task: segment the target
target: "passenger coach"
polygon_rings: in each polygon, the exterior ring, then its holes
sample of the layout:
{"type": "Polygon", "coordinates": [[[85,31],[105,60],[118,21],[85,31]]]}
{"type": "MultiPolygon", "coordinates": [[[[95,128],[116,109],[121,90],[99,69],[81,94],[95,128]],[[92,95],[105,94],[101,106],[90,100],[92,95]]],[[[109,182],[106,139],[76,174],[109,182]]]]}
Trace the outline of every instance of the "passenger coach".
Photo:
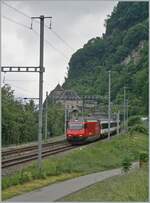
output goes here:
{"type": "MultiPolygon", "coordinates": [[[[73,143],[84,143],[88,141],[93,141],[100,138],[108,135],[108,120],[104,120],[102,121],[92,118],[93,119],[88,118],[90,119],[86,119],[69,121],[67,127],[66,135],[68,142],[73,143]]],[[[115,133],[117,129],[117,125],[116,121],[111,120],[110,125],[110,130],[111,134],[113,134],[115,133]]]]}

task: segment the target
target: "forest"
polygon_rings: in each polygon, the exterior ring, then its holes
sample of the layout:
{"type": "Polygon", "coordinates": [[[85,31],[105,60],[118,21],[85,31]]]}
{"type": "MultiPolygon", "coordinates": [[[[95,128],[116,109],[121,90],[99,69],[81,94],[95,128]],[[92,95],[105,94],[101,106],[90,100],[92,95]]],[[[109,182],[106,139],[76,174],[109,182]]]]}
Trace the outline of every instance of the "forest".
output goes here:
{"type": "MultiPolygon", "coordinates": [[[[112,104],[120,106],[123,104],[123,89],[125,85],[127,89],[127,95],[129,107],[129,116],[135,115],[148,116],[148,36],[149,32],[148,23],[148,2],[119,2],[112,12],[104,22],[106,30],[102,37],[98,36],[90,40],[81,48],[73,54],[69,62],[69,66],[68,75],[65,79],[63,86],[66,89],[76,90],[79,95],[99,95],[103,98],[107,98],[108,94],[108,70],[111,70],[111,77],[112,81],[111,88],[111,94],[112,104]]],[[[2,88],[2,145],[5,146],[11,144],[19,144],[37,140],[38,134],[38,109],[33,100],[25,103],[16,99],[14,95],[14,92],[9,85],[4,85],[2,88]]],[[[54,136],[63,134],[64,130],[64,107],[58,104],[48,104],[48,136],[54,136]]],[[[44,121],[44,111],[43,113],[43,123],[44,121]]],[[[44,137],[44,127],[43,129],[43,139],[44,137]]]]}

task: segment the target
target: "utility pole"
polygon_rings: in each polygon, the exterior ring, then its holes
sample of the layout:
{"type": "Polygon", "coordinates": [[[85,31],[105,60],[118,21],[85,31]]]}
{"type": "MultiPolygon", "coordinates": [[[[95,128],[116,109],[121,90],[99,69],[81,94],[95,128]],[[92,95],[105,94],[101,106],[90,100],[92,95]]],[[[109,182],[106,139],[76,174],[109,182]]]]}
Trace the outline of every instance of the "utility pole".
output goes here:
{"type": "Polygon", "coordinates": [[[46,96],[45,105],[45,142],[47,139],[47,118],[48,104],[48,92],[46,92],[46,96]]]}
{"type": "Polygon", "coordinates": [[[110,107],[111,103],[110,104],[111,100],[111,71],[108,71],[109,75],[109,79],[108,90],[108,139],[110,139],[110,123],[111,121],[110,122],[111,118],[111,105],[110,107]]]}
{"type": "Polygon", "coordinates": [[[124,120],[123,118],[124,122],[123,121],[124,125],[124,133],[126,130],[126,122],[125,124],[126,120],[126,87],[124,85],[124,120]]]}
{"type": "Polygon", "coordinates": [[[82,98],[82,120],[84,117],[84,95],[82,98]]]}
{"type": "Polygon", "coordinates": [[[64,129],[64,133],[66,137],[66,132],[67,124],[66,126],[67,122],[67,115],[66,102],[65,105],[65,118],[64,129]]]}
{"type": "Polygon", "coordinates": [[[26,72],[31,73],[31,72],[35,73],[39,73],[39,117],[38,134],[38,166],[41,171],[41,164],[42,154],[41,156],[42,150],[42,121],[43,101],[43,73],[45,70],[43,66],[43,60],[44,52],[43,54],[44,48],[44,20],[45,18],[49,18],[51,19],[53,17],[45,17],[42,15],[39,17],[31,17],[31,30],[32,28],[32,23],[33,19],[40,19],[40,65],[39,67],[29,66],[3,66],[1,67],[1,71],[5,73],[8,72],[17,72],[21,73],[26,72]]]}
{"type": "Polygon", "coordinates": [[[117,114],[117,135],[119,135],[119,134],[120,122],[119,124],[120,120],[120,111],[118,111],[117,114]]]}
{"type": "Polygon", "coordinates": [[[128,133],[128,98],[126,101],[126,119],[127,127],[126,125],[127,131],[128,133]]]}
{"type": "Polygon", "coordinates": [[[47,18],[53,18],[51,17],[45,17],[42,15],[39,16],[41,17],[31,17],[31,20],[36,19],[40,19],[40,59],[39,64],[40,64],[39,68],[40,66],[39,79],[39,116],[38,133],[38,166],[41,171],[42,165],[42,120],[43,104],[43,73],[44,65],[43,67],[44,55],[44,19],[47,18]]]}

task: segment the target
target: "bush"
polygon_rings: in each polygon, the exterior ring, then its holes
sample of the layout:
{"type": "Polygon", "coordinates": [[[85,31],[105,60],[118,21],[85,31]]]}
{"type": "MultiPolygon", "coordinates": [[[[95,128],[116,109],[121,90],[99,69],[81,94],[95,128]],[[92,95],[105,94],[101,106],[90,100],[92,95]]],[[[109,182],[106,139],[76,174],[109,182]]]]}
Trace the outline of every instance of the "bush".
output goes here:
{"type": "Polygon", "coordinates": [[[122,169],[125,173],[128,172],[132,164],[130,158],[128,156],[124,157],[124,159],[122,161],[121,166],[122,164],[122,169]]]}
{"type": "Polygon", "coordinates": [[[19,181],[21,183],[27,182],[31,180],[32,180],[32,176],[31,172],[27,171],[22,171],[20,176],[19,181]]]}
{"type": "Polygon", "coordinates": [[[141,152],[139,156],[139,160],[145,162],[149,161],[148,160],[148,153],[146,152],[141,152]]]}
{"type": "Polygon", "coordinates": [[[128,126],[133,126],[137,124],[141,124],[141,120],[140,116],[131,116],[128,121],[128,126]]]}
{"type": "Polygon", "coordinates": [[[143,133],[144,134],[148,134],[148,130],[141,124],[138,124],[134,126],[130,129],[129,133],[133,134],[135,132],[143,133]]]}

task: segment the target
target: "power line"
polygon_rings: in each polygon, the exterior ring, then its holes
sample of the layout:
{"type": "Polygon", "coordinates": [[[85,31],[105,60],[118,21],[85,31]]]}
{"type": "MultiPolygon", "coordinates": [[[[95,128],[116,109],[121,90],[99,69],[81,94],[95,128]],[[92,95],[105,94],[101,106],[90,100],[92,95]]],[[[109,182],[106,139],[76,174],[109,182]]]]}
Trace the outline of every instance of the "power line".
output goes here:
{"type": "Polygon", "coordinates": [[[69,48],[73,51],[75,50],[68,44],[68,42],[67,42],[61,37],[60,36],[56,31],[52,30],[49,30],[61,41],[69,48]]]}
{"type": "MultiPolygon", "coordinates": [[[[46,39],[44,41],[51,47],[60,54],[67,59],[69,58],[64,54],[64,53],[59,50],[54,46],[46,39]]],[[[39,36],[39,33],[36,31],[32,29],[33,32],[39,36]]]]}
{"type": "Polygon", "coordinates": [[[7,4],[7,3],[3,1],[2,4],[3,4],[12,9],[19,13],[28,18],[30,18],[30,16],[29,16],[23,12],[14,7],[9,4],[7,4]]]}
{"type": "MultiPolygon", "coordinates": [[[[15,85],[11,85],[9,83],[5,83],[5,85],[4,83],[2,87],[6,85],[10,85],[12,89],[13,89],[13,87],[18,89],[22,91],[22,92],[26,92],[27,93],[28,91],[29,94],[33,94],[33,93],[26,89],[21,88],[15,85]]],[[[1,85],[2,85],[2,84],[1,83],[1,85]]]]}
{"type": "Polygon", "coordinates": [[[8,17],[4,16],[2,16],[3,18],[11,22],[21,26],[25,28],[29,29],[31,28],[23,24],[12,19],[8,17]]]}
{"type": "Polygon", "coordinates": [[[32,92],[26,89],[22,88],[19,87],[13,84],[11,85],[8,83],[7,84],[7,80],[6,83],[3,85],[10,85],[11,86],[21,90],[22,91],[27,92],[31,94],[32,92]]]}
{"type": "Polygon", "coordinates": [[[45,38],[45,42],[48,42],[46,43],[56,51],[58,52],[64,57],[68,60],[68,57],[67,56],[63,54],[64,53],[60,51],[55,47],[46,39],[45,38]]]}
{"type": "MultiPolygon", "coordinates": [[[[70,47],[70,44],[66,41],[54,30],[49,29],[49,27],[45,25],[44,26],[50,30],[58,39],[64,43],[67,47],[73,51],[74,51],[74,49],[71,45],[70,47]]],[[[2,2],[3,4],[12,9],[21,14],[29,19],[31,19],[31,17],[25,13],[14,7],[4,2],[2,2]]],[[[39,24],[39,20],[38,22],[35,18],[35,22],[39,24]]]]}
{"type": "MultiPolygon", "coordinates": [[[[11,19],[9,17],[3,16],[2,17],[11,22],[23,27],[29,30],[31,30],[30,27],[27,26],[21,23],[11,19]]],[[[55,47],[46,39],[44,41],[56,51],[64,57],[68,59],[68,57],[62,52],[55,47]]],[[[33,33],[37,34],[39,37],[39,33],[36,31],[32,29],[33,33]]]]}

